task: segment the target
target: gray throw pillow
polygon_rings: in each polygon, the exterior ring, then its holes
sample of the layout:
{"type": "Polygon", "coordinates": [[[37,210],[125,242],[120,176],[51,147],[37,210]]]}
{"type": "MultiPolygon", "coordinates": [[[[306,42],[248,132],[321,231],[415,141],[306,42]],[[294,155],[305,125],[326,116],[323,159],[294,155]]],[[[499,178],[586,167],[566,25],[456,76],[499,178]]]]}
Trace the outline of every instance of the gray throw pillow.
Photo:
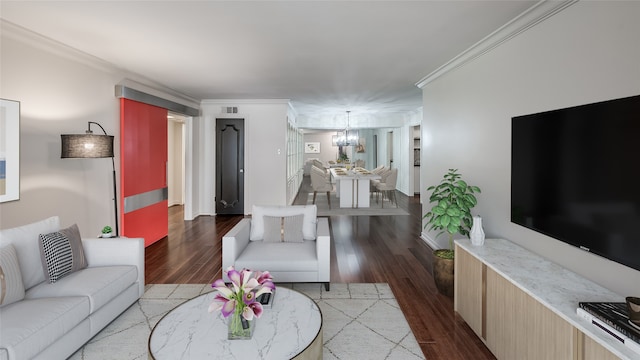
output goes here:
{"type": "Polygon", "coordinates": [[[53,233],[39,235],[39,245],[42,264],[46,280],[53,284],[61,278],[76,271],[87,267],[87,264],[78,227],[75,224],[67,228],[53,233]]]}
{"type": "Polygon", "coordinates": [[[263,241],[268,242],[303,242],[303,225],[304,215],[300,214],[301,215],[283,216],[264,216],[264,236],[263,241]]]}
{"type": "Polygon", "coordinates": [[[10,244],[1,248],[0,249],[0,307],[2,307],[23,299],[25,295],[25,291],[16,251],[13,245],[10,244]]]}

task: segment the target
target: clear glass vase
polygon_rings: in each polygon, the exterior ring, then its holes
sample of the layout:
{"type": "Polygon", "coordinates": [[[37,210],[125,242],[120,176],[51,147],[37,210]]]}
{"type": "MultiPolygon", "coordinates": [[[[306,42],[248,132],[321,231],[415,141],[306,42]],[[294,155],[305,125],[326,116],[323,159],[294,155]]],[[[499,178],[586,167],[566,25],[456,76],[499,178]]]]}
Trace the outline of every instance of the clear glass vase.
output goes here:
{"type": "Polygon", "coordinates": [[[242,314],[242,310],[237,307],[233,314],[228,317],[228,340],[234,340],[251,339],[255,326],[256,320],[255,316],[252,320],[247,320],[243,318],[242,314]]]}

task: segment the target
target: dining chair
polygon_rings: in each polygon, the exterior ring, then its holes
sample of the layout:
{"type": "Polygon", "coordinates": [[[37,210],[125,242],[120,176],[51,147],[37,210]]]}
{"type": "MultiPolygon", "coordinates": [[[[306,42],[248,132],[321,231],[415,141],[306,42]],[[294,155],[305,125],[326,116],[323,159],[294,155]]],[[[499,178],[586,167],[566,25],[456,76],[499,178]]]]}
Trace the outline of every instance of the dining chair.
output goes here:
{"type": "Polygon", "coordinates": [[[331,208],[330,198],[330,194],[333,190],[333,185],[331,182],[331,175],[324,170],[312,165],[311,170],[311,185],[314,192],[313,195],[313,200],[312,204],[315,204],[317,193],[319,191],[326,192],[329,208],[331,208]]]}
{"type": "Polygon", "coordinates": [[[390,170],[388,175],[384,181],[376,184],[376,189],[382,193],[382,209],[384,206],[384,195],[386,194],[391,203],[395,202],[397,208],[398,206],[395,192],[396,190],[397,179],[398,171],[397,167],[390,170]]]}

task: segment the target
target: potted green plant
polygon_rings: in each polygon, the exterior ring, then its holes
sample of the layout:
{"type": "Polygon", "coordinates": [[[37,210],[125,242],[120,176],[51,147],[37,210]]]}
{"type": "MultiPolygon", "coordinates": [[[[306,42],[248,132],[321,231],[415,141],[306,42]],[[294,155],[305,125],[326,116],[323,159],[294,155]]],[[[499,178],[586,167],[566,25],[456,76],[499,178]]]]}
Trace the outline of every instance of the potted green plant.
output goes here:
{"type": "Polygon", "coordinates": [[[348,163],[349,161],[348,155],[345,153],[341,153],[338,158],[338,163],[348,163]]]}
{"type": "Polygon", "coordinates": [[[112,232],[112,228],[109,226],[104,226],[102,230],[102,236],[103,238],[107,238],[112,237],[113,233],[112,232]]]}
{"type": "Polygon", "coordinates": [[[422,217],[426,222],[424,227],[430,230],[441,230],[436,236],[436,238],[445,233],[448,233],[449,249],[438,249],[434,251],[433,273],[436,286],[440,292],[448,296],[453,296],[453,277],[454,257],[453,236],[458,233],[468,237],[473,222],[471,210],[478,202],[474,194],[482,192],[479,187],[469,185],[463,180],[457,169],[449,169],[438,186],[428,186],[427,191],[432,191],[429,199],[429,203],[435,203],[430,210],[422,217]]]}

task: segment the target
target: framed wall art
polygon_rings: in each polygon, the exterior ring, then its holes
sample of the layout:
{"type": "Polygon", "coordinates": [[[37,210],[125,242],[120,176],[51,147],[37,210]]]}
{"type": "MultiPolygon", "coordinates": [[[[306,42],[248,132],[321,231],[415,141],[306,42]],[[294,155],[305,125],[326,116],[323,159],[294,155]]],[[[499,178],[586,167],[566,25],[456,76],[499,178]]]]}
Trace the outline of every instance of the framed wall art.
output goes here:
{"type": "Polygon", "coordinates": [[[20,188],[19,184],[20,176],[20,158],[19,154],[20,148],[20,102],[10,100],[0,99],[0,202],[14,201],[19,199],[20,188]]]}
{"type": "Polygon", "coordinates": [[[305,142],[305,153],[320,153],[320,142],[305,142]]]}

